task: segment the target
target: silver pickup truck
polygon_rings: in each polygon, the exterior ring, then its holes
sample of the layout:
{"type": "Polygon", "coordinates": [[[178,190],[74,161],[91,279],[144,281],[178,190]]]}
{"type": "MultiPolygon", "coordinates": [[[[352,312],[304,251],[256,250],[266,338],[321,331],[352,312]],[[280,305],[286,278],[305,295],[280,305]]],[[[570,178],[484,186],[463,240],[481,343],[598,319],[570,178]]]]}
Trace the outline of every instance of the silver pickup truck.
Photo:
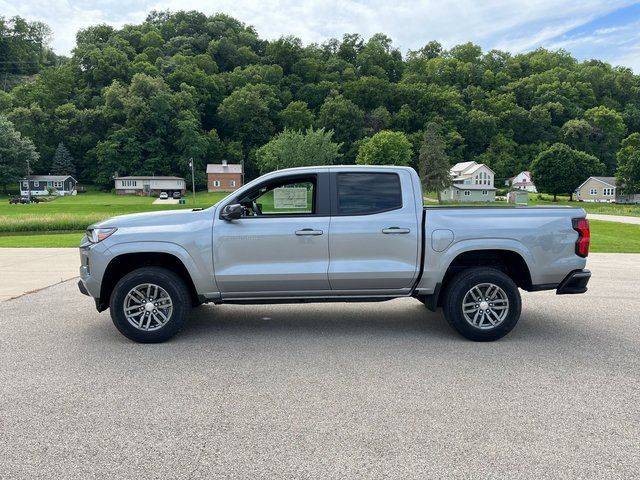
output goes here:
{"type": "Polygon", "coordinates": [[[187,321],[190,309],[203,303],[249,304],[343,301],[382,301],[402,297],[414,297],[432,311],[442,306],[446,320],[462,335],[474,341],[491,341],[506,335],[518,323],[521,307],[519,288],[527,291],[554,290],[559,294],[584,293],[591,274],[585,267],[589,244],[589,227],[584,210],[571,208],[424,207],[420,180],[414,169],[403,167],[324,166],[281,170],[264,175],[240,188],[210,208],[156,212],[118,216],[90,226],[80,246],[81,261],[79,289],[94,299],[98,312],[110,308],[112,320],[122,335],[139,342],[161,342],[175,335],[187,321]]]}

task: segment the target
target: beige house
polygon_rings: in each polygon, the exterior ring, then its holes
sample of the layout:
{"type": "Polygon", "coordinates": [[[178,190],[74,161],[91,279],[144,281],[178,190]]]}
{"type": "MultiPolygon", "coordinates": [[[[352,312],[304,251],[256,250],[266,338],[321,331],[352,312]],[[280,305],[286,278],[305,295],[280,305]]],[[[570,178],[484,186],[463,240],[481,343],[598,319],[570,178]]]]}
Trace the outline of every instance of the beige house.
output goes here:
{"type": "Polygon", "coordinates": [[[495,201],[495,193],[496,189],[494,186],[495,173],[487,166],[474,161],[458,163],[451,168],[450,173],[452,180],[452,185],[441,192],[441,198],[446,201],[463,202],[491,202],[495,201]]]}
{"type": "Polygon", "coordinates": [[[640,194],[630,195],[622,195],[618,193],[616,183],[616,177],[590,177],[575,190],[575,196],[578,201],[591,202],[626,203],[640,203],[640,194]]]}

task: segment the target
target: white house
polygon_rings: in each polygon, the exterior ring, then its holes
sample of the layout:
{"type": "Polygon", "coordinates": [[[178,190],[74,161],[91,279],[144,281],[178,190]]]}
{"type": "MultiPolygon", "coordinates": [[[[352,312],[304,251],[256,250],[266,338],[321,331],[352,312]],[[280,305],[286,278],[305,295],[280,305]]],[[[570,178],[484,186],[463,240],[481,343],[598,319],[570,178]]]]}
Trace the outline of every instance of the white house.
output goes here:
{"type": "Polygon", "coordinates": [[[157,195],[161,192],[166,192],[170,195],[174,192],[179,192],[184,195],[186,190],[186,183],[184,178],[172,176],[125,176],[125,177],[115,177],[115,192],[119,195],[129,194],[142,195],[157,195]]]}
{"type": "Polygon", "coordinates": [[[453,182],[451,186],[441,192],[441,198],[446,201],[469,202],[491,202],[495,201],[495,193],[496,189],[494,186],[495,173],[487,166],[473,161],[457,163],[450,170],[450,174],[453,182]]]}
{"type": "Polygon", "coordinates": [[[537,193],[536,187],[532,179],[530,171],[523,171],[511,178],[506,181],[506,184],[509,185],[515,189],[524,190],[528,192],[537,193]]]}
{"type": "Polygon", "coordinates": [[[54,195],[58,195],[62,196],[69,195],[75,195],[77,182],[71,175],[31,175],[20,180],[20,193],[22,196],[33,195],[37,196],[44,195],[49,195],[50,191],[54,195]]]}

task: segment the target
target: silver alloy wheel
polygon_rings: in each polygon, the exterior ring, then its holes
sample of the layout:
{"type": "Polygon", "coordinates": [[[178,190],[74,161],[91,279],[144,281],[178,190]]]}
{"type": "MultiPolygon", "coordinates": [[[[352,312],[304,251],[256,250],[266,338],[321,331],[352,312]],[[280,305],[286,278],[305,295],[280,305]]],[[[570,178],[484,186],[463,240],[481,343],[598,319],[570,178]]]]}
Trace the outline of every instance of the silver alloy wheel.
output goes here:
{"type": "Polygon", "coordinates": [[[152,331],[160,329],[168,322],[171,317],[173,309],[172,300],[166,290],[156,284],[145,283],[132,288],[125,297],[123,304],[124,313],[126,318],[131,325],[140,330],[147,331],[152,331]]]}
{"type": "Polygon", "coordinates": [[[491,283],[482,283],[471,288],[464,297],[462,307],[464,316],[467,322],[474,327],[485,330],[494,328],[501,324],[507,317],[509,310],[509,300],[504,290],[500,287],[491,283]]]}

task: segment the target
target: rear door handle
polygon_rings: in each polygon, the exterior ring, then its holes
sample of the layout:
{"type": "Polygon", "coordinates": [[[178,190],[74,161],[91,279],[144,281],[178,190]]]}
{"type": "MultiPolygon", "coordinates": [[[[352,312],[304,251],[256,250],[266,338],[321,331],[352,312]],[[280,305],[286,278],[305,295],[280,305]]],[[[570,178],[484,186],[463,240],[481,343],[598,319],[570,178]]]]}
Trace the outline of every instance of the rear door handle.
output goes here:
{"type": "Polygon", "coordinates": [[[390,228],[384,228],[382,231],[383,234],[406,234],[410,233],[410,229],[408,228],[392,227],[388,227],[390,228]]]}
{"type": "Polygon", "coordinates": [[[305,229],[297,230],[296,229],[295,234],[299,236],[315,236],[322,235],[324,231],[320,230],[315,230],[311,228],[303,228],[305,229]]]}

